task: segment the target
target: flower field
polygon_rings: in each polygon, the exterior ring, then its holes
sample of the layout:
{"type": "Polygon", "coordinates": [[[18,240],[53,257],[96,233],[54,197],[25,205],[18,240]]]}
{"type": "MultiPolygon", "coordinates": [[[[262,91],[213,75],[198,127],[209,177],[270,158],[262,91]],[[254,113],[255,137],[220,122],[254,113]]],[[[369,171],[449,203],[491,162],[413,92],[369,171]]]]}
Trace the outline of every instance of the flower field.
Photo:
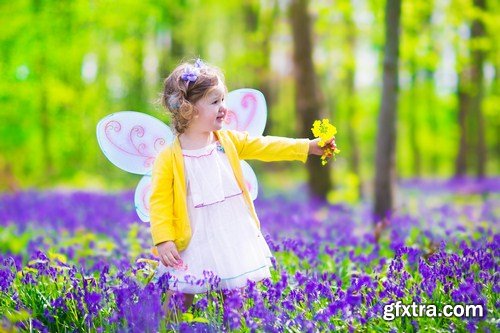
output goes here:
{"type": "MultiPolygon", "coordinates": [[[[154,268],[150,251],[151,243],[148,225],[140,222],[135,213],[132,192],[109,194],[82,192],[34,191],[0,195],[0,332],[35,331],[66,332],[163,332],[173,330],[185,332],[213,332],[228,331],[251,332],[327,332],[331,331],[412,332],[420,331],[438,332],[461,331],[496,332],[500,327],[500,260],[500,178],[478,182],[467,180],[448,182],[408,181],[400,185],[398,208],[383,230],[373,231],[369,202],[355,206],[331,205],[305,199],[299,194],[292,197],[278,196],[257,199],[256,206],[264,233],[275,256],[272,278],[257,284],[250,282],[244,290],[206,293],[196,296],[194,306],[179,314],[169,323],[164,320],[162,298],[167,287],[163,278],[156,283],[150,282],[154,268]],[[483,316],[456,317],[405,316],[388,321],[384,319],[384,306],[399,301],[403,304],[434,304],[440,310],[447,304],[480,304],[484,310],[483,316]]],[[[169,306],[181,307],[180,295],[174,295],[169,306]]],[[[219,279],[207,272],[207,282],[216,287],[219,279]]]]}

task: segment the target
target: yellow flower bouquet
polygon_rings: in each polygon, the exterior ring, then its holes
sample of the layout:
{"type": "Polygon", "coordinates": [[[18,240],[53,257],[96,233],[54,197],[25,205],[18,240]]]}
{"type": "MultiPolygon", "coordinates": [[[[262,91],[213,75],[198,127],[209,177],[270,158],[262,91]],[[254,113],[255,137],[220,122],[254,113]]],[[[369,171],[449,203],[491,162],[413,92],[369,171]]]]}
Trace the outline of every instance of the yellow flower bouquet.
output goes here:
{"type": "Polygon", "coordinates": [[[336,127],[331,124],[327,118],[322,120],[317,120],[313,123],[312,132],[315,138],[319,138],[321,140],[317,143],[325,151],[321,157],[322,165],[326,165],[328,163],[328,159],[332,157],[335,159],[336,154],[340,153],[340,151],[337,147],[335,141],[335,135],[337,132],[336,127]]]}

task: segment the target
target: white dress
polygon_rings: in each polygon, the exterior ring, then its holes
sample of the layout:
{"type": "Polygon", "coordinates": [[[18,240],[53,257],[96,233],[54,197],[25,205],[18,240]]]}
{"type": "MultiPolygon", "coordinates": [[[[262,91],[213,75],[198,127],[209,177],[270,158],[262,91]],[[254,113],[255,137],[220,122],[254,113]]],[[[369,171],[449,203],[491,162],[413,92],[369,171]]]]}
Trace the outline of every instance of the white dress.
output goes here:
{"type": "Polygon", "coordinates": [[[186,249],[179,253],[184,263],[181,267],[176,268],[166,267],[160,263],[155,275],[154,280],[168,272],[172,275],[170,289],[190,294],[206,292],[210,287],[208,281],[201,285],[195,281],[202,281],[207,272],[212,272],[221,279],[217,289],[231,289],[244,287],[248,279],[256,282],[270,276],[271,259],[272,255],[266,241],[257,227],[238,185],[228,159],[221,145],[217,142],[203,148],[194,150],[182,150],[184,159],[185,175],[187,183],[187,199],[188,211],[192,232],[192,237],[186,249]]]}

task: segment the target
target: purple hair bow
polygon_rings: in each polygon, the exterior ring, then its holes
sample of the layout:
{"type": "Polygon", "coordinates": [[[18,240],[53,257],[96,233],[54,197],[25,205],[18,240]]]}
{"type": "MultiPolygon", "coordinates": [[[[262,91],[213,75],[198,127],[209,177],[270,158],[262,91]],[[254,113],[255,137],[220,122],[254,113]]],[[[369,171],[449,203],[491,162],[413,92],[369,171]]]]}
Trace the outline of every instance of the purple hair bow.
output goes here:
{"type": "Polygon", "coordinates": [[[195,62],[194,66],[187,66],[184,71],[185,72],[181,75],[181,79],[186,82],[186,86],[189,86],[190,81],[191,82],[195,82],[197,79],[201,68],[205,66],[202,60],[198,58],[195,62]]]}
{"type": "Polygon", "coordinates": [[[187,82],[188,85],[189,83],[190,82],[195,82],[198,76],[198,75],[197,71],[192,70],[189,66],[181,76],[181,78],[182,80],[187,82]]]}
{"type": "Polygon", "coordinates": [[[198,58],[195,62],[194,66],[197,68],[201,68],[204,67],[205,64],[204,63],[202,60],[198,58]]]}

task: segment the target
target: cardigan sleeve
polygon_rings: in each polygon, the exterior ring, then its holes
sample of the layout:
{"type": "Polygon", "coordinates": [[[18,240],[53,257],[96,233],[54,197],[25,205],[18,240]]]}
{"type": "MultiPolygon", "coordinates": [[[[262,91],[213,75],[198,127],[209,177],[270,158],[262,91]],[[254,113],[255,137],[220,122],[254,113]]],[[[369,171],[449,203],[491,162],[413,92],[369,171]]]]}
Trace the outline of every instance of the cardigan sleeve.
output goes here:
{"type": "Polygon", "coordinates": [[[270,136],[253,137],[249,136],[248,132],[240,132],[227,130],[228,134],[236,148],[240,159],[255,159],[265,161],[281,161],[298,160],[304,162],[307,160],[309,149],[309,139],[295,139],[282,137],[270,136]]]}
{"type": "Polygon", "coordinates": [[[174,196],[173,185],[173,164],[171,160],[171,155],[168,148],[158,155],[153,166],[150,203],[150,224],[153,241],[155,245],[167,241],[175,241],[175,233],[173,213],[174,196]]]}

